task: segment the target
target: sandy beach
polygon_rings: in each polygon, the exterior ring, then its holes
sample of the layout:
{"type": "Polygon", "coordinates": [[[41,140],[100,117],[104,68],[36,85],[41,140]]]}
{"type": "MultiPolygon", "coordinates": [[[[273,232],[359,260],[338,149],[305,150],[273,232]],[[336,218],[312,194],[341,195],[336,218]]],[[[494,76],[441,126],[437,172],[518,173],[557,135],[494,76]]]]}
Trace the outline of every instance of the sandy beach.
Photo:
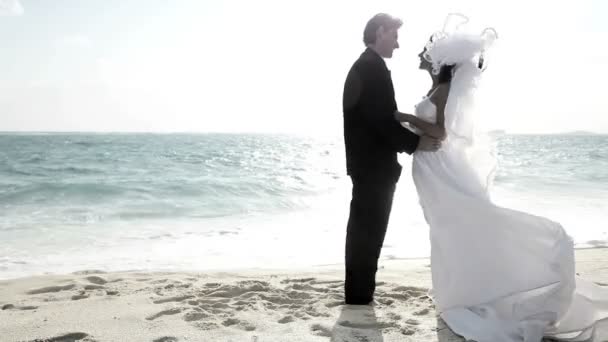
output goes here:
{"type": "MultiPolygon", "coordinates": [[[[56,342],[79,341],[140,341],[153,342],[190,341],[239,341],[254,342],[277,341],[431,341],[450,342],[463,340],[451,332],[436,315],[432,301],[427,295],[431,284],[429,259],[407,259],[381,262],[375,306],[343,306],[343,270],[341,265],[329,265],[297,270],[269,270],[255,269],[208,273],[200,272],[107,272],[91,270],[64,275],[49,275],[0,281],[0,341],[52,341],[56,342]]],[[[577,250],[577,274],[602,285],[608,285],[608,248],[577,250]]]]}

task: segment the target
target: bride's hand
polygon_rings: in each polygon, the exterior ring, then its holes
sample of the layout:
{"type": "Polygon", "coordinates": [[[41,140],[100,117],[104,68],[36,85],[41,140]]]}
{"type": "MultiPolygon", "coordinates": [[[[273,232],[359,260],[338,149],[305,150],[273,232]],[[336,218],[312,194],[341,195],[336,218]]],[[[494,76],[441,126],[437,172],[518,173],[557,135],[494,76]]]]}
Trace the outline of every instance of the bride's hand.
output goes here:
{"type": "Polygon", "coordinates": [[[399,112],[397,109],[393,114],[394,118],[398,121],[401,122],[412,122],[412,119],[413,115],[399,112]]]}
{"type": "Polygon", "coordinates": [[[416,151],[421,151],[434,152],[438,150],[441,146],[441,141],[438,139],[425,135],[424,135],[420,137],[419,143],[417,148],[416,151]]]}

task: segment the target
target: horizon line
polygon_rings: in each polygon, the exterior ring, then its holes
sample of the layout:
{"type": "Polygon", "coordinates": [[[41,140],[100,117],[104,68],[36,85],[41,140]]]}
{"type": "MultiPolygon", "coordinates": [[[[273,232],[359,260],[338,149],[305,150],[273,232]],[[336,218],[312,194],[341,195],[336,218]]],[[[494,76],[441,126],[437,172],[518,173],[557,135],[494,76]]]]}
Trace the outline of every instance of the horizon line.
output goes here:
{"type": "MultiPolygon", "coordinates": [[[[321,135],[325,136],[333,134],[325,133],[296,132],[284,131],[130,131],[126,130],[108,131],[98,131],[54,130],[18,130],[6,131],[0,130],[0,134],[269,134],[292,135],[321,135]]],[[[608,135],[608,132],[597,132],[585,130],[558,131],[556,132],[532,132],[510,131],[499,129],[487,130],[486,133],[493,134],[499,133],[506,135],[550,135],[569,134],[592,135],[608,135]]],[[[342,136],[342,132],[336,135],[342,136]]]]}
{"type": "Polygon", "coordinates": [[[71,134],[288,134],[301,135],[305,133],[292,132],[260,131],[126,131],[78,131],[74,130],[66,131],[24,131],[0,131],[0,134],[71,134]]]}

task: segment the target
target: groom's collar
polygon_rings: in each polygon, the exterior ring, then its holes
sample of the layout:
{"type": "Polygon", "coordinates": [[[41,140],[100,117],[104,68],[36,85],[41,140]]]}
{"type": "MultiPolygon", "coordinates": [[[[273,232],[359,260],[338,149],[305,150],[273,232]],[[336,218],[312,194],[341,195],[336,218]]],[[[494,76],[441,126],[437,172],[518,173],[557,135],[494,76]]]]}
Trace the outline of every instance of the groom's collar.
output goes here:
{"type": "Polygon", "coordinates": [[[387,67],[386,63],[384,59],[381,55],[371,48],[369,47],[367,47],[363,54],[375,60],[379,63],[388,71],[389,71],[387,67]]]}
{"type": "Polygon", "coordinates": [[[374,50],[374,49],[370,47],[366,47],[365,53],[370,54],[372,54],[376,56],[381,59],[383,59],[379,53],[374,50]]]}

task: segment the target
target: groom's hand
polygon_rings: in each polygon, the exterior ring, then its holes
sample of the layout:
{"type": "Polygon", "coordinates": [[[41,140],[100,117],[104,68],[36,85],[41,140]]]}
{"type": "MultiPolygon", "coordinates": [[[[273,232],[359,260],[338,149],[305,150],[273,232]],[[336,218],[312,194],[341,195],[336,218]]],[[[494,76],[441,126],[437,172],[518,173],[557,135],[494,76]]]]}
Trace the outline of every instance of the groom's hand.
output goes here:
{"type": "Polygon", "coordinates": [[[441,146],[441,141],[438,139],[425,135],[424,135],[420,137],[419,143],[417,149],[417,151],[429,151],[433,152],[438,150],[441,146]]]}

